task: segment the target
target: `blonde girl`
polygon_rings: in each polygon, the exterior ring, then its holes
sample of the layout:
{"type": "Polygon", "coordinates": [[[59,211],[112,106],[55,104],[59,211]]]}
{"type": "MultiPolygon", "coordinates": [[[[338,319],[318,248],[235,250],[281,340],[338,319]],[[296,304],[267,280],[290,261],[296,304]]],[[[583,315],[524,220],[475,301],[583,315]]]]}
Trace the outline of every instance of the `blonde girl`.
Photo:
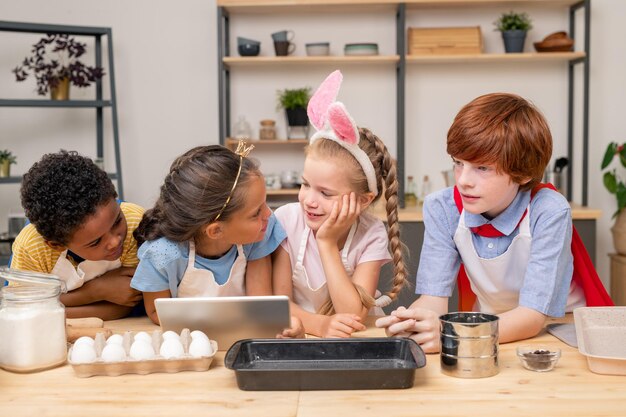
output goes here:
{"type": "Polygon", "coordinates": [[[275,293],[289,295],[292,301],[292,313],[301,319],[307,333],[323,337],[349,337],[353,332],[366,329],[361,320],[369,313],[382,314],[382,308],[394,299],[405,283],[407,274],[402,254],[397,213],[398,189],[396,165],[382,141],[368,129],[358,128],[350,117],[342,103],[335,101],[342,79],[341,72],[335,71],[324,81],[310,101],[308,108],[309,119],[317,131],[312,137],[307,149],[298,203],[289,204],[277,209],[276,216],[287,233],[287,238],[273,255],[273,281],[275,293]],[[393,284],[389,293],[375,300],[381,266],[392,260],[394,264],[393,284]],[[388,224],[388,232],[383,222],[365,210],[379,199],[384,191],[388,224]]]}

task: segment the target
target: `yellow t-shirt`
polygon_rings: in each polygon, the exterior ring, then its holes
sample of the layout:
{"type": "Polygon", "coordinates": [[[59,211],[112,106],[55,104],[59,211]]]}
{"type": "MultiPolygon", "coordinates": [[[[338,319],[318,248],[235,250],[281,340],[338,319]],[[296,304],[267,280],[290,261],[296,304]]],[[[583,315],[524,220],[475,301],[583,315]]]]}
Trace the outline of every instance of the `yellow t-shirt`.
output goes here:
{"type": "MultiPolygon", "coordinates": [[[[18,235],[12,247],[13,254],[11,264],[11,268],[23,270],[47,273],[51,273],[59,257],[63,251],[52,248],[46,244],[44,239],[37,231],[33,224],[28,224],[18,235]]],[[[120,259],[122,266],[129,267],[136,267],[138,264],[137,251],[137,243],[132,234],[139,224],[145,211],[142,207],[132,203],[122,202],[120,206],[127,223],[127,234],[123,246],[123,250],[120,259]]],[[[68,257],[71,263],[77,266],[72,257],[68,257]]]]}

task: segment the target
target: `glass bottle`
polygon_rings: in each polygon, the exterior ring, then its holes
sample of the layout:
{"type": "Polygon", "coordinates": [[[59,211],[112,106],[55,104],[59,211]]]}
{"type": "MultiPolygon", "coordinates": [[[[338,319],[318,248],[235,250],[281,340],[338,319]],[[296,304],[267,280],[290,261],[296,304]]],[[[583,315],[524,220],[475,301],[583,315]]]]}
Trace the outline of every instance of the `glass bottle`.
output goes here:
{"type": "Polygon", "coordinates": [[[404,198],[406,207],[413,207],[417,205],[417,194],[416,185],[414,181],[414,176],[408,176],[407,179],[406,190],[404,198]]]}
{"type": "Polygon", "coordinates": [[[431,193],[432,190],[432,186],[428,175],[424,175],[421,188],[419,198],[419,202],[418,200],[419,205],[423,205],[426,196],[431,193]]]}
{"type": "Polygon", "coordinates": [[[0,334],[2,338],[0,345],[0,367],[10,371],[19,372],[29,372],[41,370],[60,365],[66,361],[67,353],[67,345],[65,329],[65,309],[59,298],[61,292],[64,287],[63,283],[49,275],[40,274],[17,271],[3,267],[0,271],[1,277],[10,281],[15,281],[18,285],[3,286],[0,291],[2,298],[0,305],[0,334]],[[43,278],[47,281],[35,281],[43,278]]]}
{"type": "Polygon", "coordinates": [[[251,140],[252,131],[250,125],[247,121],[244,116],[239,116],[239,117],[233,128],[233,138],[240,140],[251,140]]]}

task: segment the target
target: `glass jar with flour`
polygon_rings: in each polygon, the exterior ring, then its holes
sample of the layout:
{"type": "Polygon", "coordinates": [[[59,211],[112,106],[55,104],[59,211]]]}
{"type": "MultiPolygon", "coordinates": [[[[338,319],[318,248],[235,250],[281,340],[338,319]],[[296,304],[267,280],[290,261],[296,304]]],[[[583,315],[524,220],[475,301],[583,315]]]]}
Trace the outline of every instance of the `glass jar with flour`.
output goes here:
{"type": "Polygon", "coordinates": [[[0,268],[0,277],[8,281],[10,285],[1,287],[0,316],[0,334],[2,338],[0,345],[0,367],[13,372],[32,372],[54,367],[64,363],[67,355],[67,346],[65,328],[65,309],[59,298],[65,287],[64,283],[53,275],[19,271],[7,268],[0,268]]]}

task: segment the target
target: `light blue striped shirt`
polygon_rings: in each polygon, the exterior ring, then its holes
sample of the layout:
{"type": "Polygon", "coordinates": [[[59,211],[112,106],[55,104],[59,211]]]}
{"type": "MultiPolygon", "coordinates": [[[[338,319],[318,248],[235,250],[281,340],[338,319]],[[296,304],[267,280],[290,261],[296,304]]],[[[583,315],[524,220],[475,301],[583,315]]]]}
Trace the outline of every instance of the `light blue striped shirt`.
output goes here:
{"type": "MultiPolygon", "coordinates": [[[[564,315],[573,271],[573,259],[571,251],[572,228],[571,211],[568,201],[560,194],[550,189],[542,189],[530,200],[530,192],[519,192],[507,209],[498,216],[490,221],[481,215],[465,212],[465,222],[467,227],[477,227],[489,222],[506,236],[493,238],[484,237],[473,234],[472,239],[477,253],[481,258],[491,259],[503,254],[520,231],[517,226],[524,211],[530,202],[530,232],[532,237],[531,252],[519,298],[519,305],[533,309],[549,316],[559,317],[564,315]]],[[[424,219],[425,233],[416,280],[416,293],[444,297],[450,297],[456,284],[457,274],[462,260],[453,239],[461,216],[453,199],[453,188],[448,188],[427,196],[424,206],[424,219]]]]}

